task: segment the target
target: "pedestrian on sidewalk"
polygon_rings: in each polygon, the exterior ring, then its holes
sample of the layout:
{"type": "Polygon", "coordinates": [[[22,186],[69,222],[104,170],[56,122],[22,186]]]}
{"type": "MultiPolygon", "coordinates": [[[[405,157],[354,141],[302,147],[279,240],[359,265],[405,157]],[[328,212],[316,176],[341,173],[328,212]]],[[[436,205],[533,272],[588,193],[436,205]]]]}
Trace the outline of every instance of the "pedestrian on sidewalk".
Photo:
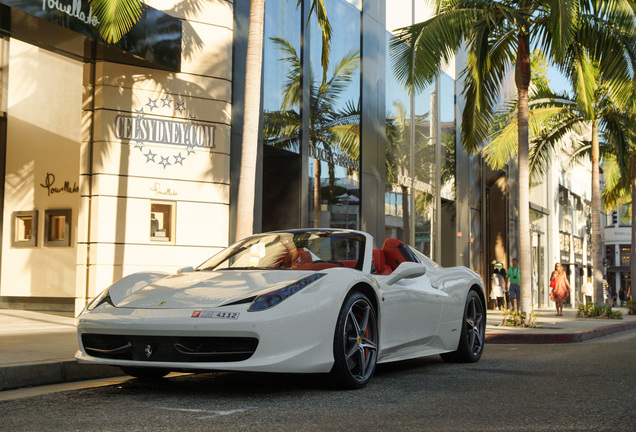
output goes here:
{"type": "Polygon", "coordinates": [[[518,262],[517,258],[512,258],[512,267],[508,268],[507,275],[508,285],[510,300],[513,304],[511,310],[515,310],[519,313],[520,303],[520,271],[518,266],[518,262]]]}
{"type": "Polygon", "coordinates": [[[491,297],[495,302],[495,306],[497,310],[501,310],[504,305],[504,289],[505,281],[503,277],[500,273],[499,268],[503,268],[501,263],[495,263],[495,268],[491,277],[491,297]]]}
{"type": "Polygon", "coordinates": [[[592,303],[592,300],[594,288],[589,275],[587,278],[587,282],[582,285],[581,290],[584,296],[585,301],[585,305],[592,303]]]}
{"type": "Polygon", "coordinates": [[[625,291],[623,287],[621,287],[619,291],[618,298],[619,296],[619,302],[620,302],[619,306],[622,307],[626,299],[626,296],[625,291]]]}
{"type": "Polygon", "coordinates": [[[555,263],[555,270],[551,273],[550,284],[551,288],[550,297],[555,303],[557,312],[556,316],[563,316],[563,304],[569,295],[570,289],[569,281],[567,280],[567,276],[560,263],[555,263]]]}

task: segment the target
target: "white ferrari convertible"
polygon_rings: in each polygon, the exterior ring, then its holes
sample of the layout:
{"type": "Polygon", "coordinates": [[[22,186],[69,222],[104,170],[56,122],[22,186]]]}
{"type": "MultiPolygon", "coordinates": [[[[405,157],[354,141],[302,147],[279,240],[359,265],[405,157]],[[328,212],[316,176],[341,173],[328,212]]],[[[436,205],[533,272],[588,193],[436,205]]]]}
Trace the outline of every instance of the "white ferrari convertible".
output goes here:
{"type": "Polygon", "coordinates": [[[162,377],[171,371],[245,371],[303,373],[330,373],[339,387],[360,389],[370,381],[377,364],[437,354],[447,361],[476,362],[482,356],[486,316],[484,288],[479,275],[464,267],[442,268],[421,253],[396,239],[387,239],[381,249],[373,249],[373,238],[365,232],[330,229],[300,229],[259,234],[242,240],[222,251],[196,268],[185,268],[174,274],[147,272],[132,274],[115,283],[91,301],[78,318],[79,350],[75,357],[81,362],[119,366],[128,374],[142,378],[162,377]]]}

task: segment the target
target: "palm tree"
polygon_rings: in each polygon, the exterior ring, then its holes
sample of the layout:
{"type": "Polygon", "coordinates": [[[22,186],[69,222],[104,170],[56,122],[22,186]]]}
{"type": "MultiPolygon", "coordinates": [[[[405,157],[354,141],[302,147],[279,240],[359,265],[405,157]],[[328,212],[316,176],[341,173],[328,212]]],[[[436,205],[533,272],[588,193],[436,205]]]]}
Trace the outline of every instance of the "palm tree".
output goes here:
{"type": "MultiPolygon", "coordinates": [[[[330,157],[336,148],[354,159],[359,158],[359,137],[360,109],[359,104],[350,101],[341,109],[337,108],[341,97],[351,83],[360,64],[360,55],[358,50],[353,50],[344,56],[334,67],[331,77],[323,76],[320,82],[310,73],[310,104],[309,143],[315,150],[320,144],[330,157]]],[[[300,107],[302,90],[301,85],[301,61],[294,47],[283,38],[271,38],[283,55],[281,60],[288,64],[287,78],[283,86],[283,100],[280,110],[264,113],[264,128],[265,142],[276,147],[288,149],[298,145],[301,116],[300,107]]],[[[314,168],[314,227],[320,227],[322,194],[321,179],[321,162],[316,157],[314,168]]],[[[328,162],[329,176],[329,203],[334,201],[335,170],[333,162],[328,162]]]]}
{"type": "MultiPolygon", "coordinates": [[[[530,45],[536,42],[556,65],[568,64],[569,51],[576,37],[583,37],[578,41],[581,48],[588,48],[591,56],[598,59],[603,70],[609,67],[607,73],[608,81],[613,82],[617,75],[622,75],[620,60],[604,56],[600,46],[601,41],[607,42],[606,33],[614,28],[589,12],[590,4],[605,4],[602,17],[611,16],[623,29],[627,19],[610,8],[618,9],[625,17],[631,13],[625,2],[603,2],[596,0],[581,3],[562,0],[530,1],[436,0],[431,2],[439,13],[426,21],[398,30],[391,45],[396,75],[409,89],[419,90],[431,83],[443,64],[447,63],[465,44],[468,54],[467,65],[463,75],[464,81],[463,95],[466,101],[461,128],[461,143],[465,150],[471,153],[477,152],[488,138],[489,126],[500,98],[500,90],[507,71],[514,66],[518,100],[517,121],[518,150],[517,154],[519,218],[518,227],[518,256],[530,257],[529,216],[529,123],[530,45]]],[[[523,258],[520,262],[521,278],[521,307],[524,312],[531,310],[531,262],[523,258]]],[[[583,88],[584,79],[576,82],[583,88]]]]}
{"type": "MultiPolygon", "coordinates": [[[[607,172],[613,174],[617,172],[625,178],[632,178],[626,163],[633,140],[633,132],[634,120],[625,112],[620,110],[597,78],[597,86],[592,119],[581,109],[576,97],[571,99],[567,94],[556,94],[546,87],[539,87],[532,93],[529,101],[530,115],[530,170],[535,180],[542,179],[558,153],[571,152],[571,160],[592,157],[592,143],[602,143],[600,150],[608,157],[616,155],[613,159],[617,168],[607,172]]],[[[514,117],[517,103],[513,100],[507,103],[495,119],[491,133],[492,140],[483,150],[486,161],[495,169],[500,169],[506,164],[504,154],[514,154],[516,150],[516,124],[514,117]]],[[[620,188],[628,188],[629,182],[617,180],[612,176],[607,179],[612,191],[605,201],[617,203],[621,200],[614,195],[620,194],[620,188]]],[[[595,301],[601,304],[603,297],[602,290],[595,292],[595,301]]],[[[600,209],[596,212],[600,219],[600,209]]],[[[597,251],[593,244],[593,253],[597,251]]],[[[594,194],[594,183],[591,188],[594,194]]]]}

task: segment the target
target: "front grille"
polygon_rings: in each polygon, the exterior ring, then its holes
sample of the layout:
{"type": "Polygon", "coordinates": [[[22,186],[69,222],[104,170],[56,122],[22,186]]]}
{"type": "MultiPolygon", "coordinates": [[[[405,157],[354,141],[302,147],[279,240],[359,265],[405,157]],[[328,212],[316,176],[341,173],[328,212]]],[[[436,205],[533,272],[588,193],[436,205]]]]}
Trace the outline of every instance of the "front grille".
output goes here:
{"type": "Polygon", "coordinates": [[[142,361],[185,362],[233,362],[245,360],[252,356],[258,345],[258,339],[247,337],[186,337],[93,334],[82,334],[82,343],[86,353],[92,356],[101,358],[142,361]]]}

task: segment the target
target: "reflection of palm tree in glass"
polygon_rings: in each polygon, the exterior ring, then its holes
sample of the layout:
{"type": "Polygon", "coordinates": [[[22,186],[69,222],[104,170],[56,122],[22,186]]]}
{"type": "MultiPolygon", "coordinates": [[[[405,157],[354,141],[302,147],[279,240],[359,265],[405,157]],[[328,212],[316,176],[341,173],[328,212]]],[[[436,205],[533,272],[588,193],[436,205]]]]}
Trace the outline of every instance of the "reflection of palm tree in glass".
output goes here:
{"type": "MultiPolygon", "coordinates": [[[[329,169],[330,203],[334,198],[335,174],[334,170],[333,155],[336,148],[355,160],[359,159],[359,132],[360,114],[359,103],[349,101],[342,108],[338,109],[340,98],[352,81],[359,66],[360,57],[359,50],[352,50],[336,64],[331,78],[324,77],[319,86],[312,75],[310,79],[310,104],[309,137],[310,145],[315,151],[320,143],[325,152],[329,169]]],[[[301,62],[294,47],[283,38],[270,38],[276,44],[283,55],[281,61],[288,63],[289,68],[283,88],[283,99],[280,110],[264,112],[264,139],[266,144],[285,149],[299,149],[301,116],[300,111],[302,90],[301,81],[301,62]]],[[[314,176],[314,226],[319,228],[321,217],[321,161],[314,156],[315,161],[314,176]]],[[[353,170],[347,168],[348,174],[353,170]]]]}
{"type": "MultiPolygon", "coordinates": [[[[407,118],[407,110],[402,101],[398,100],[393,102],[395,114],[386,118],[386,131],[388,139],[388,144],[386,154],[386,186],[390,191],[395,184],[400,186],[402,195],[403,225],[404,234],[403,239],[408,242],[410,238],[409,188],[413,186],[415,179],[427,182],[431,180],[430,165],[425,161],[433,161],[433,150],[429,143],[429,136],[430,126],[427,113],[415,116],[415,154],[411,156],[411,118],[407,118]],[[415,175],[410,174],[411,157],[415,159],[415,175]]],[[[420,207],[426,202],[419,199],[420,207]]],[[[427,195],[432,198],[432,195],[425,193],[419,196],[427,195]]]]}

